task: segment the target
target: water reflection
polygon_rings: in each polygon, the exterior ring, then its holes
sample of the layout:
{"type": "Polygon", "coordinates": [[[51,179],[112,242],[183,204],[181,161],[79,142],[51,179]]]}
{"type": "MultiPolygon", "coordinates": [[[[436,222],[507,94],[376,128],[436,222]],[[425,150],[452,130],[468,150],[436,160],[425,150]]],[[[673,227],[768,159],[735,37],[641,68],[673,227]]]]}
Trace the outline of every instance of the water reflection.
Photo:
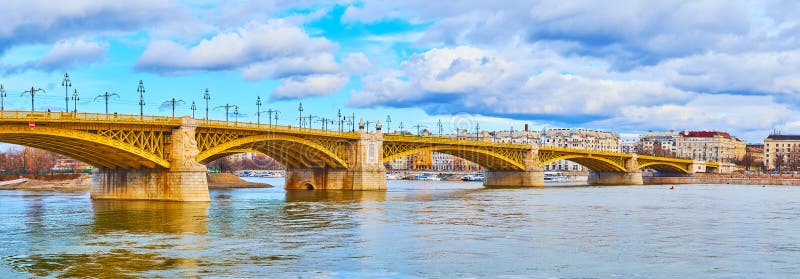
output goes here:
{"type": "Polygon", "coordinates": [[[286,202],[335,202],[340,203],[370,201],[377,201],[381,202],[386,200],[387,191],[319,191],[297,190],[287,190],[285,195],[286,199],[286,202]]]}
{"type": "Polygon", "coordinates": [[[204,234],[208,232],[207,223],[209,203],[201,202],[180,203],[176,202],[128,201],[101,200],[93,202],[92,206],[94,213],[93,233],[104,234],[115,232],[144,233],[187,233],[204,234]]]}
{"type": "MultiPolygon", "coordinates": [[[[40,246],[33,246],[24,254],[4,257],[4,261],[14,270],[38,276],[111,278],[130,278],[148,274],[157,275],[161,277],[194,276],[200,273],[199,267],[203,265],[197,257],[196,252],[205,250],[207,240],[204,236],[208,233],[207,223],[209,203],[188,203],[133,201],[94,201],[91,206],[94,214],[93,223],[87,224],[90,229],[84,229],[82,224],[74,224],[72,233],[60,236],[58,245],[39,241],[40,246]]],[[[33,226],[47,226],[40,217],[42,209],[34,202],[28,212],[33,226]]]]}

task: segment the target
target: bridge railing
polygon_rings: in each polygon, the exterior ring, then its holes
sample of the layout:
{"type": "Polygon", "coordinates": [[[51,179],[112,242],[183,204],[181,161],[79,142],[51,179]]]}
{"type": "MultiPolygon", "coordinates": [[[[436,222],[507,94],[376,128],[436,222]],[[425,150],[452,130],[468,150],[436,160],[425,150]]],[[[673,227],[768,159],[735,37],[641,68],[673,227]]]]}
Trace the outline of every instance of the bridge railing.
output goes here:
{"type": "Polygon", "coordinates": [[[357,132],[341,132],[333,130],[328,130],[302,127],[271,124],[261,124],[249,122],[226,121],[197,119],[198,123],[203,127],[212,128],[228,128],[247,129],[263,131],[294,133],[295,134],[323,135],[357,139],[361,135],[357,132]]]}
{"type": "Polygon", "coordinates": [[[38,121],[76,122],[85,122],[89,121],[106,122],[137,123],[145,123],[150,124],[154,123],[173,124],[180,125],[180,118],[167,117],[163,116],[146,116],[123,114],[112,114],[92,113],[80,112],[76,113],[72,112],[21,111],[20,111],[2,111],[0,114],[0,120],[38,121]]]}
{"type": "Polygon", "coordinates": [[[523,149],[530,148],[532,147],[528,144],[501,143],[488,141],[477,141],[469,139],[459,139],[443,136],[422,136],[414,135],[392,134],[384,134],[383,136],[385,141],[401,141],[408,142],[431,143],[435,144],[458,145],[482,146],[497,147],[512,148],[523,149]]]}

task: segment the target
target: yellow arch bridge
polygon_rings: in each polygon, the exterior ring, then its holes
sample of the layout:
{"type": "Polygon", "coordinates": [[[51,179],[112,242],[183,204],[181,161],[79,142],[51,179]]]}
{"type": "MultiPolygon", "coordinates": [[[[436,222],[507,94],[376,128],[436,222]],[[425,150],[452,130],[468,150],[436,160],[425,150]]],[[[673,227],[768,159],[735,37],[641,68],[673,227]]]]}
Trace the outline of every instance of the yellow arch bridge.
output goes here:
{"type": "Polygon", "coordinates": [[[386,188],[384,164],[394,159],[422,152],[440,152],[463,158],[487,169],[484,185],[489,186],[543,186],[543,166],[559,160],[570,160],[590,168],[590,184],[642,184],[641,169],[648,168],[664,173],[689,174],[718,168],[716,163],[680,159],[542,146],[462,140],[440,137],[426,137],[370,132],[343,132],[288,126],[182,118],[114,114],[2,111],[0,115],[0,142],[29,146],[53,152],[79,160],[94,166],[92,197],[98,199],[138,199],[200,201],[209,201],[206,179],[206,163],[231,154],[246,152],[265,154],[287,167],[286,189],[382,190],[386,188]]]}

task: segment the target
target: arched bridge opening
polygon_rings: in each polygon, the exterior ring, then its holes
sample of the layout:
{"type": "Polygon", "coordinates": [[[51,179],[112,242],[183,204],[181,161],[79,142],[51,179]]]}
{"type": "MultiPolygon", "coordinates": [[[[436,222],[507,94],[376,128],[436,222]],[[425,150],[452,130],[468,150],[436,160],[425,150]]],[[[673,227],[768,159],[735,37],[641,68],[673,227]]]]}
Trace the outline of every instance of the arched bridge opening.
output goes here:
{"type": "Polygon", "coordinates": [[[485,169],[492,170],[497,170],[520,171],[525,170],[525,165],[524,160],[525,154],[524,150],[505,150],[501,152],[487,148],[471,146],[451,146],[443,145],[419,146],[408,148],[391,144],[384,143],[384,153],[383,162],[387,163],[395,159],[410,156],[417,154],[437,152],[460,158],[476,164],[485,169]]]}
{"type": "MultiPolygon", "coordinates": [[[[239,138],[220,143],[201,151],[197,158],[200,163],[206,164],[222,157],[237,153],[247,152],[265,155],[272,158],[288,168],[322,168],[345,169],[348,165],[344,157],[346,147],[344,143],[334,144],[333,148],[327,147],[322,143],[312,140],[294,136],[275,134],[256,135],[239,138]]],[[[207,139],[199,139],[199,143],[207,139]]]]}
{"type": "Polygon", "coordinates": [[[30,129],[27,125],[0,125],[0,142],[37,148],[78,160],[98,168],[117,169],[156,168],[170,168],[170,163],[165,158],[161,145],[148,150],[145,146],[136,144],[144,141],[133,139],[120,141],[120,137],[138,137],[132,134],[124,135],[120,132],[114,135],[110,135],[108,130],[101,129],[85,131],[40,125],[30,129]]]}

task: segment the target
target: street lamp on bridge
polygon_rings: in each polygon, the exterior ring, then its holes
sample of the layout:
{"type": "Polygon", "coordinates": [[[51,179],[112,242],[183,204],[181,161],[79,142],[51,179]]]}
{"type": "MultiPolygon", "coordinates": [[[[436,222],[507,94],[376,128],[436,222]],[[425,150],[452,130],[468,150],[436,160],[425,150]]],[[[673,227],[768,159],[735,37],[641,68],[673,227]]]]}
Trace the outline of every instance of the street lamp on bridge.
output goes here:
{"type": "Polygon", "coordinates": [[[338,109],[337,114],[337,119],[339,127],[339,132],[342,132],[343,126],[343,120],[341,110],[342,109],[338,109]]]}
{"type": "Polygon", "coordinates": [[[190,108],[192,112],[192,118],[195,118],[195,112],[197,108],[196,109],[196,105],[195,101],[192,101],[191,107],[190,108]]]}
{"type": "Polygon", "coordinates": [[[275,114],[275,120],[277,125],[277,116],[279,112],[270,108],[266,111],[264,111],[268,113],[269,126],[270,125],[271,127],[272,123],[272,116],[274,112],[275,114]]]}
{"type": "Polygon", "coordinates": [[[76,90],[75,88],[71,98],[73,101],[73,112],[76,113],[77,113],[77,101],[80,101],[79,96],[77,92],[77,88],[76,90]]]}
{"type": "Polygon", "coordinates": [[[162,103],[162,107],[169,106],[171,107],[172,112],[172,116],[174,119],[175,115],[175,109],[176,105],[181,103],[185,103],[186,102],[180,99],[171,98],[170,100],[167,100],[162,103]]]}
{"type": "Polygon", "coordinates": [[[218,108],[224,108],[225,110],[225,120],[226,122],[229,121],[229,115],[230,109],[236,107],[237,109],[237,115],[238,113],[238,107],[234,105],[228,104],[224,104],[226,105],[216,107],[215,109],[218,108]]]}
{"type": "Polygon", "coordinates": [[[140,117],[143,117],[143,107],[145,104],[145,102],[143,98],[143,94],[145,93],[145,90],[142,79],[141,81],[140,79],[137,90],[140,96],[139,104],[140,108],[140,117]]]}
{"type": "Polygon", "coordinates": [[[7,95],[5,90],[2,84],[0,84],[0,111],[4,111],[4,98],[8,96],[7,95]]]}
{"type": "Polygon", "coordinates": [[[208,88],[207,89],[206,87],[205,92],[203,97],[205,101],[205,119],[208,120],[209,120],[209,100],[211,99],[208,88]]]}
{"type": "Polygon", "coordinates": [[[262,104],[260,96],[258,96],[256,101],[257,109],[257,125],[260,125],[260,121],[261,109],[262,104]]]}
{"type": "Polygon", "coordinates": [[[391,129],[391,124],[392,120],[390,115],[387,115],[387,119],[386,120],[387,124],[387,128],[386,129],[387,133],[391,133],[392,132],[391,129]]]}
{"type": "Polygon", "coordinates": [[[69,87],[71,87],[72,86],[71,81],[69,77],[68,73],[65,73],[64,78],[62,81],[62,86],[65,87],[65,112],[66,112],[70,111],[68,110],[69,92],[68,94],[69,87]]]}
{"type": "Polygon", "coordinates": [[[299,102],[299,108],[298,106],[299,116],[299,127],[301,128],[303,127],[302,122],[303,117],[302,115],[303,109],[302,102],[299,102]]]}
{"type": "Polygon", "coordinates": [[[108,114],[108,102],[110,97],[114,97],[115,95],[118,99],[119,95],[115,93],[104,92],[106,93],[102,94],[101,94],[95,97],[94,99],[95,101],[100,98],[103,98],[105,102],[105,114],[108,114]]]}
{"type": "Polygon", "coordinates": [[[22,92],[20,96],[24,96],[26,94],[30,94],[31,98],[31,111],[33,112],[35,107],[34,106],[35,95],[39,92],[46,93],[46,90],[39,88],[37,89],[33,87],[30,88],[32,89],[22,92]]]}

